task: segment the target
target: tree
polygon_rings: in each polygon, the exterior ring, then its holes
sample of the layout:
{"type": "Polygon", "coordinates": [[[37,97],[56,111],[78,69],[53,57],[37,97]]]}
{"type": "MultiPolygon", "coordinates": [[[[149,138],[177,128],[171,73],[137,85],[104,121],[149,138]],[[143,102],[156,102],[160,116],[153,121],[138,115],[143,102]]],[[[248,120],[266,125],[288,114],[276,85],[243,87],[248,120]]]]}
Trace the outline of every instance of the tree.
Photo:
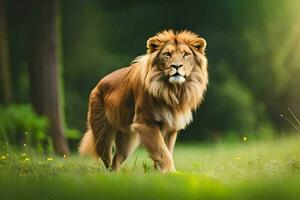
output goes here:
{"type": "Polygon", "coordinates": [[[0,83],[0,103],[6,104],[10,103],[12,99],[11,80],[9,56],[8,40],[7,34],[6,19],[5,8],[5,4],[4,0],[0,0],[0,83]]]}
{"type": "Polygon", "coordinates": [[[58,0],[31,0],[31,6],[33,15],[32,18],[32,30],[31,46],[29,62],[30,81],[31,89],[31,98],[34,109],[36,110],[38,114],[46,116],[49,120],[50,124],[49,132],[52,137],[55,151],[59,154],[68,154],[69,150],[68,145],[63,133],[63,127],[62,108],[60,100],[59,83],[58,52],[58,12],[58,0]]]}

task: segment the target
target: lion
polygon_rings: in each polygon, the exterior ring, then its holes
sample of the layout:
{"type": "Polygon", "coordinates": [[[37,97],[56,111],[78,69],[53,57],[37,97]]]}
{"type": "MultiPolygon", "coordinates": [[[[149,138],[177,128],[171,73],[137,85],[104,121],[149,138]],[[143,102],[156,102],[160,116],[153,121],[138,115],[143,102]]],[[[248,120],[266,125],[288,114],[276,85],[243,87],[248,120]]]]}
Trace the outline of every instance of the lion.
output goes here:
{"type": "Polygon", "coordinates": [[[113,72],[102,78],[90,94],[87,122],[87,131],[80,142],[79,151],[82,156],[88,154],[93,155],[97,158],[101,158],[106,168],[114,170],[119,170],[121,165],[130,154],[141,144],[145,147],[154,163],[154,168],[163,172],[176,172],[172,156],[175,143],[178,132],[183,129],[192,122],[192,113],[201,103],[208,84],[208,80],[207,59],[205,55],[206,41],[193,32],[185,30],[178,32],[171,30],[165,30],[148,39],[147,42],[147,53],[136,58],[129,67],[122,68],[113,72]],[[115,150],[114,157],[112,154],[113,145],[115,150]]]}

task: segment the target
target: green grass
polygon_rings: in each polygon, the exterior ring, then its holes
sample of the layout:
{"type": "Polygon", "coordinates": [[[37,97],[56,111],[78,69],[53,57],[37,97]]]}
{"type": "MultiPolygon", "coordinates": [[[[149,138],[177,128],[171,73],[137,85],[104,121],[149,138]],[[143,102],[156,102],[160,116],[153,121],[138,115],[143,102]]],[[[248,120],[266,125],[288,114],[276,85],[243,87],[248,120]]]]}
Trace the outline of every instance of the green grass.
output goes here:
{"type": "Polygon", "coordinates": [[[232,144],[180,144],[175,147],[174,158],[178,173],[174,174],[161,174],[152,170],[152,163],[145,151],[139,150],[124,164],[122,170],[116,174],[106,170],[101,163],[75,155],[65,158],[61,158],[50,155],[46,156],[37,154],[26,147],[22,152],[13,151],[4,147],[0,153],[0,199],[90,199],[139,199],[143,200],[164,199],[265,199],[300,199],[300,139],[298,135],[264,141],[251,141],[251,139],[232,144]]]}

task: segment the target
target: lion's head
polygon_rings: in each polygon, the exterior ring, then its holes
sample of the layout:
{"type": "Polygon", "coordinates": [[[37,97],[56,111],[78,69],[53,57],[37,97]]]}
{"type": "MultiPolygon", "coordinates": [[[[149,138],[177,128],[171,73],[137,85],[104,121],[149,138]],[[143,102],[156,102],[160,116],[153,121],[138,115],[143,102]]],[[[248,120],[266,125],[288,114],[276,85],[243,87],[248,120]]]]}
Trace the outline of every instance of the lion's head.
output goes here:
{"type": "Polygon", "coordinates": [[[174,33],[171,29],[168,31],[163,31],[148,39],[147,44],[147,54],[137,59],[136,62],[145,63],[141,70],[141,79],[149,93],[155,97],[160,99],[170,106],[183,107],[188,104],[190,108],[195,109],[201,101],[207,86],[208,81],[207,64],[207,60],[205,56],[206,41],[194,33],[187,31],[183,31],[174,33]]]}

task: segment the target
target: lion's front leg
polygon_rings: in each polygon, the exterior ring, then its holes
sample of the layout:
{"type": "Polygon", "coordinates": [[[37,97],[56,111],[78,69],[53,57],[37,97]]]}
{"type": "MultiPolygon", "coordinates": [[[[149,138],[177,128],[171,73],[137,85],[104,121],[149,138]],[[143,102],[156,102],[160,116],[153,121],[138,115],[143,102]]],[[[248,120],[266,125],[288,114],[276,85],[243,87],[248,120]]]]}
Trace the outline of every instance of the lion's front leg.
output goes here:
{"type": "Polygon", "coordinates": [[[131,127],[136,132],[140,135],[141,141],[149,153],[151,157],[155,164],[154,165],[163,172],[174,172],[176,171],[173,163],[172,157],[166,145],[163,137],[158,126],[154,125],[150,125],[141,123],[133,123],[131,127]]]}
{"type": "Polygon", "coordinates": [[[173,132],[168,132],[165,137],[165,142],[168,149],[172,157],[173,153],[174,147],[176,141],[177,135],[177,131],[171,131],[173,132]]]}
{"type": "Polygon", "coordinates": [[[173,154],[174,146],[176,141],[177,135],[177,131],[170,131],[172,132],[167,132],[164,138],[165,142],[166,145],[170,153],[172,161],[174,164],[173,158],[173,154]]]}

